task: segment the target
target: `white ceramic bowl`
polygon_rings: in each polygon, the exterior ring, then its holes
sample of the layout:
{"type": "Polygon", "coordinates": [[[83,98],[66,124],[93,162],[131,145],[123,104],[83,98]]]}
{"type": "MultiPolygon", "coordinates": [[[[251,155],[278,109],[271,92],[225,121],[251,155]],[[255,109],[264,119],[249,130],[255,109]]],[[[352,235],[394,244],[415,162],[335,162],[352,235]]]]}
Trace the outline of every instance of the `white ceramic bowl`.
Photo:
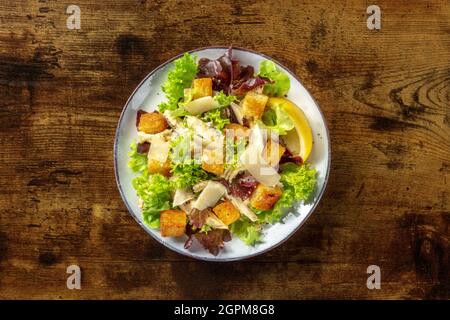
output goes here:
{"type": "MultiPolygon", "coordinates": [[[[281,244],[299,229],[316,207],[325,189],[330,169],[330,151],[328,130],[322,113],[317,103],[293,73],[273,59],[262,54],[245,49],[233,48],[233,57],[238,58],[242,65],[254,65],[256,72],[260,61],[267,59],[274,61],[278,66],[288,74],[291,82],[291,88],[287,97],[300,107],[307,117],[313,132],[313,149],[308,161],[318,171],[316,187],[312,203],[308,204],[299,204],[292,208],[282,223],[266,226],[263,231],[263,242],[253,246],[247,246],[235,236],[230,242],[226,242],[224,247],[217,256],[213,256],[196,241],[189,250],[184,249],[185,238],[164,238],[160,236],[159,230],[152,229],[144,224],[138,202],[138,198],[131,182],[135,175],[127,166],[130,143],[138,136],[135,125],[136,112],[139,108],[148,111],[153,111],[158,104],[166,99],[161,86],[166,79],[168,72],[173,67],[173,61],[182,55],[177,56],[158,67],[147,75],[134,91],[125,105],[121,114],[116,132],[114,148],[114,156],[115,174],[119,190],[124,202],[130,213],[142,227],[148,233],[165,246],[181,254],[198,259],[214,261],[227,261],[238,260],[255,256],[265,252],[281,244]]],[[[225,52],[226,47],[208,47],[194,50],[190,52],[201,58],[217,58],[225,52]]]]}

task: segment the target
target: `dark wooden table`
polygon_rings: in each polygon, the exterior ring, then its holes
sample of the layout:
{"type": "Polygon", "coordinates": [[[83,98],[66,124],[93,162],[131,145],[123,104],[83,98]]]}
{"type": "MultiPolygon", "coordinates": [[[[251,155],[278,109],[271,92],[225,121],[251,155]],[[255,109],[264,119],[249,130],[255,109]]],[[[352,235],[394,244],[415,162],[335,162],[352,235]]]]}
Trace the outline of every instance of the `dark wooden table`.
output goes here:
{"type": "Polygon", "coordinates": [[[444,0],[424,1],[255,1],[247,5],[245,1],[73,1],[81,8],[81,30],[69,30],[66,26],[68,1],[37,0],[0,2],[0,299],[29,298],[71,299],[76,298],[227,298],[244,299],[363,298],[450,298],[450,3],[444,0]],[[155,67],[177,54],[197,47],[231,44],[256,50],[276,58],[297,74],[322,107],[330,129],[332,149],[332,168],[327,190],[317,210],[300,231],[283,245],[268,253],[246,261],[222,264],[198,262],[172,252],[159,244],[143,231],[128,213],[119,195],[114,178],[112,150],[116,125],[124,103],[141,79],[155,67]],[[82,268],[82,290],[66,289],[66,267],[75,263],[82,268]],[[382,30],[368,30],[366,9],[369,4],[378,4],[382,11],[382,30]],[[368,265],[378,265],[381,269],[381,290],[369,290],[366,286],[368,265]]]}

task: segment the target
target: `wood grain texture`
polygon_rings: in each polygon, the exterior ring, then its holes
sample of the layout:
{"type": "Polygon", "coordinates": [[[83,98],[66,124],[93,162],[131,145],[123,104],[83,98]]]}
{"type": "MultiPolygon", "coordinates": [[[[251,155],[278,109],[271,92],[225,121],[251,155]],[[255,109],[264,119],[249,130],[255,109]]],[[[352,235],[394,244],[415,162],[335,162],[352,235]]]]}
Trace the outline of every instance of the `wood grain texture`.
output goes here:
{"type": "Polygon", "coordinates": [[[81,8],[81,30],[66,29],[66,2],[45,0],[14,2],[0,1],[0,189],[0,299],[29,298],[71,299],[80,298],[227,298],[242,299],[363,298],[450,299],[450,63],[450,4],[446,1],[375,1],[382,8],[382,30],[370,31],[366,26],[368,1],[255,1],[248,4],[242,1],[75,1],[81,8]],[[231,44],[256,50],[276,58],[297,74],[322,107],[330,128],[332,151],[332,167],[328,188],[318,209],[299,232],[276,250],[246,261],[222,264],[198,262],[176,254],[161,246],[143,231],[127,212],[115,184],[112,154],[115,129],[122,107],[134,88],[147,73],[172,56],[197,47],[231,44]],[[82,290],[66,290],[66,267],[74,263],[83,268],[82,290]],[[366,268],[372,264],[380,265],[382,273],[382,290],[368,290],[366,268]]]}

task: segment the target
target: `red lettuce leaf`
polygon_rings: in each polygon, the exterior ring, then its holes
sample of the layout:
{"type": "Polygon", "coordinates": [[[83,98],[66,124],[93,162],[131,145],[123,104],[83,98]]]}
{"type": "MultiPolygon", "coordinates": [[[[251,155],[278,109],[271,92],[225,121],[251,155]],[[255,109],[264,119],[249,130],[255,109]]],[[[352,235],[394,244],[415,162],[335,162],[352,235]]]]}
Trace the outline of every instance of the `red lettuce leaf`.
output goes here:
{"type": "Polygon", "coordinates": [[[254,68],[251,66],[242,67],[239,61],[232,58],[232,48],[230,47],[222,56],[217,59],[213,60],[206,58],[199,59],[199,71],[196,78],[203,78],[207,77],[212,78],[213,84],[213,89],[218,91],[223,90],[226,94],[230,94],[242,96],[247,92],[259,86],[264,85],[267,81],[259,76],[255,77],[254,74],[254,68]]]}
{"type": "Polygon", "coordinates": [[[245,93],[265,84],[266,82],[267,81],[260,77],[252,77],[241,83],[234,85],[233,86],[233,90],[232,88],[231,94],[238,96],[242,96],[246,94],[245,93]]]}
{"type": "Polygon", "coordinates": [[[223,112],[224,116],[231,121],[230,122],[230,123],[234,123],[239,124],[239,122],[234,112],[231,107],[228,107],[223,110],[223,112]]]}
{"type": "Polygon", "coordinates": [[[193,227],[200,228],[205,224],[205,222],[208,216],[212,214],[212,212],[210,209],[206,209],[202,210],[193,209],[189,214],[189,220],[193,227]]]}
{"type": "Polygon", "coordinates": [[[142,142],[137,144],[137,152],[140,154],[148,154],[150,147],[150,143],[148,142],[142,142]]]}
{"type": "Polygon", "coordinates": [[[258,76],[254,78],[254,68],[251,66],[246,66],[244,67],[240,67],[240,71],[237,77],[235,77],[232,86],[231,94],[239,96],[243,96],[247,92],[265,84],[266,84],[266,80],[258,76]]]}
{"type": "Polygon", "coordinates": [[[197,240],[201,243],[203,247],[209,251],[212,254],[216,256],[219,252],[224,246],[224,242],[231,241],[231,236],[229,230],[216,229],[210,231],[206,233],[196,233],[195,236],[197,240]]]}
{"type": "Polygon", "coordinates": [[[250,175],[246,175],[240,174],[242,175],[239,175],[235,178],[233,180],[229,186],[229,190],[232,195],[238,197],[243,200],[247,199],[252,195],[256,188],[258,183],[254,177],[250,175]]]}
{"type": "Polygon", "coordinates": [[[185,233],[188,237],[188,238],[185,243],[184,246],[185,249],[189,249],[192,245],[193,241],[195,237],[195,235],[199,230],[200,229],[193,230],[192,225],[188,224],[187,224],[186,228],[185,233]]]}
{"type": "Polygon", "coordinates": [[[231,56],[232,52],[230,47],[226,53],[217,59],[213,60],[206,58],[200,59],[198,65],[199,71],[196,78],[203,78],[207,77],[212,78],[213,84],[213,89],[218,91],[222,90],[226,93],[230,92],[229,91],[230,85],[233,79],[233,62],[231,56]]]}
{"type": "Polygon", "coordinates": [[[298,165],[300,165],[303,163],[303,159],[299,156],[294,156],[291,151],[290,151],[286,148],[279,162],[279,164],[290,163],[294,163],[298,165]]]}

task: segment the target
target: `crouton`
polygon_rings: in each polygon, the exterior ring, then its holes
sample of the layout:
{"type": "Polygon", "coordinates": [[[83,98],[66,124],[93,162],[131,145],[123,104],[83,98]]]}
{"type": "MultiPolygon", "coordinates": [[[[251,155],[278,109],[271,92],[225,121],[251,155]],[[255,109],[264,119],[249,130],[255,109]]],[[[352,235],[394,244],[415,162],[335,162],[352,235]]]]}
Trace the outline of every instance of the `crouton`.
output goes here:
{"type": "Polygon", "coordinates": [[[240,218],[240,213],[238,209],[229,201],[228,200],[216,205],[213,209],[213,211],[217,216],[225,225],[229,225],[236,221],[240,218]]]}
{"type": "Polygon", "coordinates": [[[264,157],[267,162],[268,162],[270,166],[275,167],[279,162],[286,149],[285,147],[284,147],[280,144],[276,142],[271,139],[269,139],[267,143],[263,152],[264,157]]]}
{"type": "Polygon", "coordinates": [[[263,210],[270,210],[275,204],[282,195],[282,190],[279,186],[271,187],[266,186],[260,183],[255,190],[250,201],[251,206],[256,209],[263,210]]]}
{"type": "Polygon", "coordinates": [[[181,210],[166,210],[161,212],[160,217],[160,232],[162,237],[179,237],[185,235],[186,219],[186,213],[181,210]]]}
{"type": "Polygon", "coordinates": [[[170,168],[171,170],[170,164],[170,160],[168,159],[164,162],[159,161],[155,159],[150,159],[149,157],[148,162],[148,171],[153,174],[157,173],[161,174],[165,176],[170,176],[170,168]]]}
{"type": "Polygon", "coordinates": [[[139,121],[138,130],[144,132],[148,134],[153,134],[161,132],[167,129],[168,125],[167,121],[164,116],[160,113],[156,112],[151,112],[153,113],[148,113],[142,114],[139,121]]]}
{"type": "Polygon", "coordinates": [[[202,97],[211,96],[213,92],[212,87],[212,79],[210,78],[201,78],[199,79],[194,79],[193,82],[193,99],[197,99],[202,97]]]}
{"type": "Polygon", "coordinates": [[[230,123],[225,126],[225,130],[229,130],[233,131],[234,139],[235,140],[248,137],[250,132],[250,129],[247,127],[243,126],[239,124],[234,123],[230,123]]]}
{"type": "Polygon", "coordinates": [[[223,156],[223,151],[221,150],[211,150],[205,149],[203,150],[202,159],[202,169],[208,172],[212,173],[216,175],[222,175],[224,171],[223,156]]]}
{"type": "Polygon", "coordinates": [[[268,100],[268,96],[251,91],[249,91],[245,96],[242,103],[242,110],[245,118],[252,120],[255,120],[261,118],[263,114],[268,100]]]}
{"type": "Polygon", "coordinates": [[[202,162],[202,169],[210,173],[212,173],[219,176],[223,174],[224,170],[224,165],[222,164],[211,164],[204,162],[202,162]]]}

